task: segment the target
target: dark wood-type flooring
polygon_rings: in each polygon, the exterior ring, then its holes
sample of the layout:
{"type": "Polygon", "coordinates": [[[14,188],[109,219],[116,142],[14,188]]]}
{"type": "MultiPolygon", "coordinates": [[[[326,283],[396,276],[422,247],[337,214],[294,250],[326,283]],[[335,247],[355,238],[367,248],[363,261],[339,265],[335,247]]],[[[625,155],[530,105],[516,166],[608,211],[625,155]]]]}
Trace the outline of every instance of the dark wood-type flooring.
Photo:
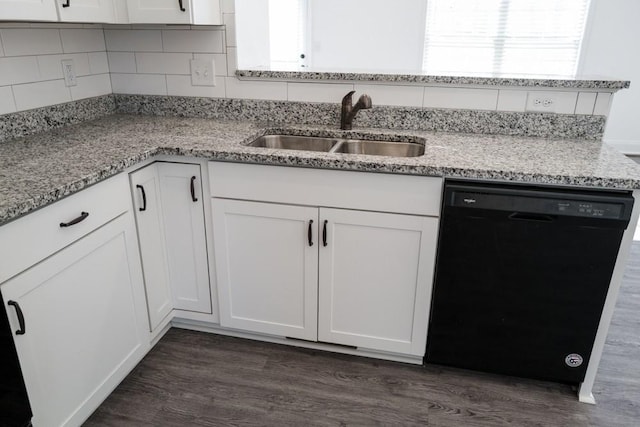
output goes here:
{"type": "Polygon", "coordinates": [[[340,426],[352,425],[495,426],[640,426],[640,244],[635,242],[594,389],[597,405],[580,404],[570,386],[434,366],[423,367],[336,354],[176,329],[171,329],[166,335],[89,419],[85,426],[296,426],[317,425],[340,426]]]}

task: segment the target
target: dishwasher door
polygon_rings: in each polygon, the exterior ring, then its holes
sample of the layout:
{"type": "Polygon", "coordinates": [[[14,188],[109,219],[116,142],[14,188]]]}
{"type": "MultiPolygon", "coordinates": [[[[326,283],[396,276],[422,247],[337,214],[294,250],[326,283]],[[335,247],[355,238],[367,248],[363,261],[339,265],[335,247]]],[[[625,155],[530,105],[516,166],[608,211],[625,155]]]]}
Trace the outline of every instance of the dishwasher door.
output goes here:
{"type": "Polygon", "coordinates": [[[445,187],[436,269],[425,362],[441,364],[477,370],[578,384],[584,377],[623,233],[629,221],[633,200],[629,194],[589,192],[550,191],[512,186],[473,185],[449,182],[445,187]]]}

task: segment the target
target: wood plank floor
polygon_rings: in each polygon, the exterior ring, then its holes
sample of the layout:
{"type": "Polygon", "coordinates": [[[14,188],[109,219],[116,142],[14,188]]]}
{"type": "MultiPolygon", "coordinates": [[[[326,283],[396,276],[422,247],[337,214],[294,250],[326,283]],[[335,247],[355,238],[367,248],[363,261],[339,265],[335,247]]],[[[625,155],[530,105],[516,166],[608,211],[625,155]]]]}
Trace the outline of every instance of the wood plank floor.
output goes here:
{"type": "Polygon", "coordinates": [[[337,426],[360,425],[485,426],[640,426],[640,244],[635,242],[594,389],[598,405],[580,404],[570,386],[434,366],[422,367],[309,350],[177,329],[172,329],[86,422],[85,426],[337,426]]]}

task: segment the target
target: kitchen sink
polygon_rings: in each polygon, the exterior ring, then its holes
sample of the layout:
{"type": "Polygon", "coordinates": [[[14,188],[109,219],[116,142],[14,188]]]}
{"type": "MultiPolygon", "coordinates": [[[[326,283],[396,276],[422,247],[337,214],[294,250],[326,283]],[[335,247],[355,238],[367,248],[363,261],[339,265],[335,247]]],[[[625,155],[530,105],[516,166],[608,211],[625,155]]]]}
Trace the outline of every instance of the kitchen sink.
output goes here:
{"type": "Polygon", "coordinates": [[[416,157],[424,154],[425,149],[424,145],[418,143],[404,142],[374,141],[372,140],[342,140],[330,152],[357,154],[373,155],[382,156],[407,157],[416,157]]]}
{"type": "Polygon", "coordinates": [[[401,157],[414,157],[423,155],[425,151],[425,146],[419,143],[371,140],[364,140],[318,137],[287,135],[265,135],[260,137],[248,144],[249,146],[266,148],[311,151],[334,153],[355,154],[401,157]]]}
{"type": "Polygon", "coordinates": [[[310,151],[317,151],[328,152],[339,140],[332,138],[313,137],[286,135],[264,135],[251,142],[248,146],[268,148],[310,151]]]}

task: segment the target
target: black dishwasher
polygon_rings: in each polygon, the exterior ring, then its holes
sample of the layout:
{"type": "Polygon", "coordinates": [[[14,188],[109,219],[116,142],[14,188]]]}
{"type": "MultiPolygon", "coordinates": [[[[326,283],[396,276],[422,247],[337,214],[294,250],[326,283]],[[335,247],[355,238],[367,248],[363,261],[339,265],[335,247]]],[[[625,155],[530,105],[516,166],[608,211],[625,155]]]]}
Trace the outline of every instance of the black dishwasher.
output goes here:
{"type": "Polygon", "coordinates": [[[425,362],[490,372],[578,384],[584,377],[623,234],[629,222],[633,200],[628,192],[580,191],[448,181],[445,186],[436,269],[425,362]]]}

